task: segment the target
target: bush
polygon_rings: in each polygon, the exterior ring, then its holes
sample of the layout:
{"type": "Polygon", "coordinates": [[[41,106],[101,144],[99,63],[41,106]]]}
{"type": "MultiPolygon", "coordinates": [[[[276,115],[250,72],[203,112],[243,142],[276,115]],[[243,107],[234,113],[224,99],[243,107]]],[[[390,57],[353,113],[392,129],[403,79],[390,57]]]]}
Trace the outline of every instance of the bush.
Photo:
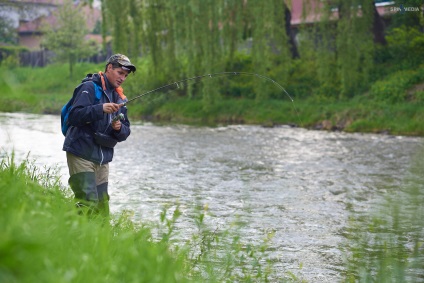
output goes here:
{"type": "Polygon", "coordinates": [[[402,102],[408,99],[407,90],[417,83],[424,81],[424,70],[422,66],[416,70],[407,70],[399,71],[394,73],[382,80],[378,81],[373,84],[371,88],[370,93],[371,98],[381,101],[392,103],[402,102]]]}
{"type": "Polygon", "coordinates": [[[421,51],[424,50],[424,34],[416,28],[411,28],[403,26],[398,28],[394,28],[387,36],[388,46],[388,51],[393,59],[392,64],[394,65],[398,65],[398,69],[412,68],[416,67],[424,61],[424,52],[421,51]]]}
{"type": "Polygon", "coordinates": [[[28,48],[21,46],[0,46],[0,66],[6,67],[9,68],[14,68],[19,66],[20,64],[19,55],[21,52],[28,51],[28,48]]]}

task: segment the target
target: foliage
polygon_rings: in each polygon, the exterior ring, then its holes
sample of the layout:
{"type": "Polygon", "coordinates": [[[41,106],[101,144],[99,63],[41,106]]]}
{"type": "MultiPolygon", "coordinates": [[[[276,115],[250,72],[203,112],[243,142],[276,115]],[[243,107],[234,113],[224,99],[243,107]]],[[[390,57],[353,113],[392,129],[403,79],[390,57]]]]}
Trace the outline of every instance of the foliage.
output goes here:
{"type": "Polygon", "coordinates": [[[349,1],[338,1],[339,9],[339,19],[337,23],[337,40],[336,44],[337,48],[337,66],[339,71],[340,81],[340,93],[341,97],[347,96],[351,97],[359,93],[368,87],[369,76],[372,66],[372,53],[373,45],[371,32],[364,32],[371,30],[373,19],[373,8],[374,4],[370,1],[366,0],[351,0],[349,1]]]}
{"type": "Polygon", "coordinates": [[[389,192],[381,203],[375,203],[368,213],[350,219],[350,224],[346,232],[348,241],[344,244],[347,258],[344,282],[418,282],[422,280],[422,276],[424,252],[423,244],[424,230],[424,210],[422,204],[424,200],[422,174],[424,152],[420,151],[416,157],[410,170],[412,174],[404,180],[405,185],[401,188],[387,188],[387,190],[396,190],[389,192]]]}
{"type": "Polygon", "coordinates": [[[424,61],[424,52],[421,51],[424,50],[424,34],[415,27],[411,28],[406,26],[400,26],[402,27],[395,28],[391,30],[387,37],[388,45],[388,51],[391,56],[391,64],[396,65],[400,68],[405,69],[409,69],[417,67],[420,63],[424,61]]]}
{"type": "Polygon", "coordinates": [[[78,214],[68,189],[62,187],[54,170],[40,170],[28,159],[19,164],[15,163],[13,153],[0,161],[0,189],[2,196],[0,222],[1,227],[0,236],[1,241],[0,250],[0,282],[70,282],[88,281],[93,282],[260,282],[267,282],[277,278],[272,262],[266,260],[266,251],[274,233],[266,233],[263,243],[257,244],[246,243],[238,230],[242,225],[234,223],[236,228],[225,230],[209,227],[206,221],[208,214],[207,207],[198,207],[192,219],[198,229],[189,239],[179,240],[176,224],[182,214],[177,205],[172,211],[169,206],[163,209],[158,224],[147,222],[141,225],[131,221],[131,211],[123,211],[109,220],[100,216],[86,217],[78,214]]]}
{"type": "MultiPolygon", "coordinates": [[[[394,14],[392,24],[386,27],[387,47],[373,43],[374,6],[372,1],[360,0],[338,1],[320,1],[321,5],[312,5],[309,0],[303,0],[305,21],[307,14],[322,15],[313,25],[305,24],[296,27],[297,42],[300,58],[292,59],[289,35],[294,33],[294,28],[285,25],[291,6],[286,6],[284,1],[276,0],[257,3],[253,1],[200,1],[192,0],[182,3],[176,0],[169,1],[135,0],[102,0],[102,24],[102,35],[112,34],[113,52],[126,53],[133,61],[147,69],[142,74],[143,80],[127,84],[127,90],[138,92],[144,89],[151,89],[183,78],[225,71],[248,71],[268,76],[284,85],[296,97],[313,97],[318,100],[332,101],[354,97],[367,91],[373,83],[398,70],[415,68],[422,59],[423,37],[422,29],[423,20],[419,13],[410,12],[406,15],[394,14]]],[[[225,81],[218,89],[214,82],[206,80],[196,85],[189,84],[178,90],[178,96],[186,96],[194,99],[201,98],[205,112],[223,96],[251,98],[260,100],[273,99],[279,96],[270,84],[260,80],[225,81]]],[[[76,57],[81,50],[91,50],[86,46],[71,48],[70,56],[76,57]]],[[[74,21],[79,17],[73,9],[64,8],[74,21]]],[[[404,5],[419,5],[418,1],[412,0],[404,5]]],[[[55,32],[50,38],[62,38],[55,32]]],[[[73,59],[69,59],[69,68],[73,68],[73,59]]],[[[92,1],[80,1],[91,6],[92,1]]],[[[65,47],[58,51],[66,51],[65,47]]]]}
{"type": "Polygon", "coordinates": [[[347,1],[332,1],[324,2],[321,8],[317,8],[307,12],[317,14],[322,14],[321,21],[312,28],[306,27],[300,31],[305,35],[301,37],[301,44],[306,45],[310,48],[317,48],[316,53],[309,50],[302,50],[307,53],[308,59],[312,59],[315,63],[316,69],[316,75],[320,86],[316,89],[315,93],[320,96],[342,99],[346,97],[351,97],[359,93],[368,87],[370,79],[369,75],[372,69],[372,58],[374,46],[372,40],[372,34],[368,31],[372,28],[373,10],[373,5],[371,1],[351,0],[347,1]]]}
{"type": "MultiPolygon", "coordinates": [[[[246,39],[252,38],[253,45],[252,60],[253,67],[259,73],[266,75],[268,69],[284,61],[287,67],[290,60],[288,54],[287,37],[284,31],[284,15],[285,7],[283,1],[268,1],[259,3],[234,1],[190,1],[183,4],[178,1],[128,1],[104,0],[109,26],[114,37],[114,51],[136,56],[143,52],[143,57],[152,62],[150,72],[155,76],[162,76],[167,77],[169,81],[177,81],[182,77],[187,77],[223,71],[234,66],[235,54],[240,47],[245,45],[246,39]],[[267,16],[263,17],[264,12],[267,16]]],[[[205,81],[196,92],[189,85],[186,90],[188,97],[201,96],[205,110],[219,99],[221,94],[211,82],[205,81]]],[[[256,98],[265,99],[268,95],[268,85],[261,82],[254,84],[256,98]]],[[[279,77],[284,80],[287,76],[286,69],[280,69],[279,77]]]]}
{"type": "MultiPolygon", "coordinates": [[[[330,101],[354,97],[367,91],[373,83],[398,70],[415,68],[422,59],[424,17],[418,12],[394,13],[385,31],[388,44],[384,46],[373,43],[374,3],[367,0],[353,0],[319,1],[321,5],[312,5],[311,0],[302,0],[304,19],[310,22],[309,14],[322,16],[313,24],[305,24],[290,28],[284,24],[291,8],[284,1],[276,0],[262,2],[233,0],[203,1],[192,0],[188,1],[118,0],[102,0],[102,35],[112,34],[113,52],[125,53],[134,61],[149,69],[143,73],[144,82],[131,83],[130,90],[149,89],[188,77],[225,71],[249,71],[268,76],[282,83],[298,97],[310,97],[330,101]],[[292,59],[290,37],[295,32],[300,58],[292,59]],[[245,63],[240,64],[240,54],[243,54],[245,63]]],[[[205,112],[223,96],[252,98],[263,100],[277,98],[273,88],[266,81],[225,82],[219,89],[211,81],[204,81],[197,85],[188,84],[178,92],[179,96],[184,95],[194,99],[201,98],[205,112]]],[[[85,30],[77,27],[81,24],[80,14],[69,6],[70,0],[63,9],[70,17],[61,16],[63,24],[59,29],[65,31],[61,33],[51,28],[50,40],[51,48],[55,47],[60,56],[68,54],[67,59],[71,73],[76,57],[84,56],[81,52],[96,49],[95,45],[76,46],[72,45],[85,40],[73,40],[74,35],[81,38],[85,30]],[[72,39],[72,44],[64,41],[58,45],[57,39],[72,39]]],[[[392,5],[419,6],[423,4],[418,0],[397,1],[392,5]]],[[[81,5],[91,5],[93,0],[84,0],[81,5]]],[[[17,62],[9,58],[7,65],[13,65],[17,62]]]]}
{"type": "Polygon", "coordinates": [[[420,101],[418,97],[414,97],[408,94],[408,90],[416,84],[424,81],[424,69],[422,64],[420,67],[415,70],[404,70],[396,72],[388,76],[384,79],[378,81],[373,84],[370,90],[370,96],[371,98],[390,103],[396,103],[403,102],[409,100],[420,101]]]}
{"type": "Polygon", "coordinates": [[[424,16],[422,12],[422,8],[423,2],[420,0],[395,0],[394,6],[399,8],[401,4],[404,7],[412,7],[416,8],[417,7],[421,10],[418,12],[405,12],[407,13],[398,12],[394,14],[391,24],[392,28],[395,28],[403,26],[412,27],[419,27],[424,28],[424,16]]]}
{"type": "Polygon", "coordinates": [[[0,234],[1,243],[0,248],[0,281],[5,282],[64,282],[68,281],[113,282],[121,281],[130,282],[188,282],[182,275],[181,261],[172,258],[166,246],[148,241],[149,233],[144,229],[132,229],[127,223],[124,216],[117,218],[113,225],[106,225],[102,219],[98,218],[90,219],[77,215],[72,202],[61,193],[59,187],[53,184],[43,188],[37,183],[40,179],[44,180],[50,176],[32,175],[32,165],[26,161],[21,164],[14,164],[13,157],[8,160],[3,160],[0,164],[0,187],[3,197],[1,205],[2,212],[0,219],[2,230],[0,234]]]}
{"type": "Polygon", "coordinates": [[[96,46],[91,42],[86,42],[85,37],[88,33],[84,16],[81,14],[79,5],[74,6],[70,0],[67,0],[57,11],[57,21],[55,25],[52,25],[45,23],[43,27],[45,34],[43,41],[44,46],[49,49],[53,50],[56,53],[58,62],[68,62],[70,78],[72,79],[74,66],[78,59],[86,57],[96,53],[98,51],[96,46]]]}
{"type": "Polygon", "coordinates": [[[21,46],[0,46],[0,66],[4,66],[10,68],[15,68],[20,65],[19,64],[19,54],[22,52],[27,51],[29,50],[25,47],[21,46]]]}
{"type": "MultiPolygon", "coordinates": [[[[404,135],[424,135],[422,107],[424,99],[421,67],[411,71],[400,71],[391,76],[383,77],[371,86],[372,91],[344,100],[337,100],[330,97],[309,95],[317,81],[314,76],[313,63],[295,59],[288,82],[279,82],[294,99],[293,104],[278,87],[273,86],[273,98],[257,102],[253,94],[253,82],[258,80],[251,76],[232,76],[228,78],[221,77],[210,79],[221,92],[221,98],[206,111],[202,106],[201,98],[189,98],[184,96],[182,90],[175,87],[165,91],[151,93],[129,104],[128,108],[132,121],[146,120],[160,122],[170,122],[208,125],[241,123],[265,125],[269,126],[287,124],[310,128],[319,128],[323,120],[331,120],[335,129],[356,132],[385,132],[404,135]],[[395,89],[399,91],[396,95],[400,99],[393,104],[390,97],[395,89]]],[[[21,111],[33,113],[42,113],[59,114],[61,108],[69,99],[75,87],[87,73],[92,73],[104,69],[104,64],[77,63],[76,72],[81,76],[72,81],[66,80],[68,64],[57,64],[42,68],[19,67],[14,69],[0,67],[0,92],[5,93],[0,98],[0,111],[11,112],[21,111]]],[[[130,75],[124,85],[125,93],[129,99],[165,84],[173,83],[164,77],[159,81],[154,80],[148,68],[149,64],[148,60],[144,60],[139,63],[137,73],[130,75]]],[[[248,55],[242,55],[239,60],[242,67],[249,67],[250,61],[248,55]]],[[[196,90],[197,83],[191,87],[196,90]]]]}
{"type": "Polygon", "coordinates": [[[0,37],[1,41],[0,42],[4,44],[16,44],[17,40],[17,34],[14,27],[12,25],[10,21],[8,21],[6,17],[2,16],[1,18],[0,16],[0,37]]]}

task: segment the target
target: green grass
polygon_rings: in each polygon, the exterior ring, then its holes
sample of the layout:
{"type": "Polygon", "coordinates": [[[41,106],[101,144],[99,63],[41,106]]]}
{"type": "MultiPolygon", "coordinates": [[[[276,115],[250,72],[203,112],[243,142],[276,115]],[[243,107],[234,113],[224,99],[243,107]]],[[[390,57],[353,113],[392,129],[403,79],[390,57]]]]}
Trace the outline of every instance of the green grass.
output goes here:
{"type": "Polygon", "coordinates": [[[3,93],[0,107],[0,111],[7,112],[19,111],[37,113],[50,113],[55,114],[59,113],[61,108],[72,95],[73,90],[81,81],[85,74],[94,72],[102,69],[103,67],[99,65],[85,64],[78,64],[75,69],[75,73],[79,75],[71,79],[66,65],[51,65],[45,68],[37,68],[23,67],[12,69],[0,68],[0,91],[3,93]]]}
{"type": "Polygon", "coordinates": [[[157,222],[137,224],[130,220],[132,212],[124,211],[108,219],[101,216],[87,216],[78,214],[68,188],[61,187],[56,170],[41,170],[27,160],[17,165],[12,155],[0,161],[0,192],[2,196],[0,220],[0,282],[103,282],[161,282],[269,282],[270,278],[278,278],[272,263],[266,259],[265,252],[272,237],[272,233],[265,235],[263,243],[254,244],[246,243],[238,230],[241,226],[237,224],[226,230],[221,230],[207,226],[204,221],[208,213],[207,208],[199,206],[193,220],[198,230],[187,240],[178,240],[175,224],[181,214],[177,204],[173,209],[165,208],[157,222]]]}
{"type": "Polygon", "coordinates": [[[147,229],[135,229],[134,225],[123,216],[115,220],[114,225],[108,225],[101,217],[88,218],[77,214],[72,201],[63,194],[56,183],[43,188],[38,182],[49,180],[52,176],[42,175],[27,162],[15,164],[12,159],[2,161],[0,168],[0,189],[2,197],[0,220],[0,282],[189,282],[184,278],[182,261],[170,253],[168,246],[164,243],[150,241],[151,236],[147,229]]]}
{"type": "Polygon", "coordinates": [[[424,267],[424,196],[422,175],[424,163],[423,159],[424,153],[421,149],[416,156],[410,169],[411,174],[405,178],[402,187],[388,193],[379,202],[375,202],[365,214],[350,213],[349,225],[345,233],[347,239],[344,249],[347,259],[343,282],[422,282],[424,267]]]}

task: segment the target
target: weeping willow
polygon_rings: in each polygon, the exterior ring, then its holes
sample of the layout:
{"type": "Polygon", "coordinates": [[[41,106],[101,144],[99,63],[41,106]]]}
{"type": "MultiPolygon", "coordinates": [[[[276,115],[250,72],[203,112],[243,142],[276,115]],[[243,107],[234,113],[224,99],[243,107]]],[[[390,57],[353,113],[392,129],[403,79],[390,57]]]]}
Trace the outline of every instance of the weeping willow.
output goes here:
{"type": "MultiPolygon", "coordinates": [[[[145,0],[101,0],[105,22],[104,26],[113,36],[113,51],[128,54],[132,57],[151,62],[146,80],[157,82],[156,86],[194,76],[225,71],[243,71],[259,73],[270,77],[284,84],[290,80],[294,59],[292,54],[285,19],[293,1],[275,0],[145,0]],[[245,52],[251,59],[251,64],[245,64],[243,70],[236,70],[236,53],[245,52]]],[[[308,56],[306,60],[313,58],[315,84],[319,86],[318,93],[338,98],[348,97],[357,93],[368,81],[372,63],[373,42],[371,33],[373,4],[370,0],[339,0],[329,1],[301,0],[305,9],[319,16],[311,27],[307,26],[312,48],[313,57],[308,56]]],[[[212,105],[225,90],[216,87],[216,83],[211,80],[205,80],[200,84],[186,86],[183,94],[192,98],[201,97],[205,106],[212,105]]],[[[272,98],[273,90],[271,85],[263,81],[252,78],[254,94],[249,96],[260,100],[272,98]]]]}
{"type": "Polygon", "coordinates": [[[372,30],[373,10],[373,2],[368,0],[339,0],[322,2],[322,5],[311,6],[311,0],[304,0],[304,6],[309,7],[314,6],[310,10],[306,11],[305,15],[315,14],[318,24],[314,25],[313,31],[310,35],[315,42],[316,50],[314,60],[316,64],[316,72],[319,84],[319,90],[315,93],[336,99],[341,99],[354,96],[364,90],[367,86],[370,80],[370,74],[373,63],[373,53],[374,47],[372,30]]]}
{"type": "Polygon", "coordinates": [[[372,65],[373,35],[371,32],[373,15],[373,3],[368,0],[339,0],[339,20],[337,23],[337,66],[339,71],[340,81],[340,97],[352,96],[362,89],[360,87],[366,85],[369,80],[370,69],[372,65]]]}
{"type": "MultiPolygon", "coordinates": [[[[242,71],[254,71],[265,75],[276,66],[282,62],[289,64],[290,60],[288,43],[284,27],[284,14],[286,7],[283,0],[262,1],[256,0],[134,0],[102,0],[102,5],[105,22],[104,26],[113,36],[113,51],[125,53],[133,57],[149,58],[151,62],[151,75],[160,83],[166,82],[192,76],[225,71],[231,71],[234,66],[234,57],[236,53],[246,49],[252,58],[251,70],[238,70],[242,71]]],[[[202,88],[197,88],[195,92],[194,86],[188,86],[187,94],[192,97],[197,95],[202,97],[206,105],[212,104],[221,95],[213,82],[206,80],[202,84],[202,88]]],[[[255,96],[260,99],[267,98],[270,94],[263,82],[256,82],[255,96]]],[[[287,80],[287,72],[276,72],[274,79],[282,81],[287,80]]]]}

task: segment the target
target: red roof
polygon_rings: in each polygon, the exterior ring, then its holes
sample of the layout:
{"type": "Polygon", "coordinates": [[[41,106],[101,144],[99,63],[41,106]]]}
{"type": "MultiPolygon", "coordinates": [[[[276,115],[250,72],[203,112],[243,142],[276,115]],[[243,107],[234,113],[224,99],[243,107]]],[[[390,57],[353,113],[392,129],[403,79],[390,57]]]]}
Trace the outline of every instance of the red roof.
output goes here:
{"type": "MultiPolygon", "coordinates": [[[[51,25],[55,25],[57,21],[56,17],[54,13],[53,13],[48,16],[43,16],[36,19],[32,21],[25,22],[21,22],[18,28],[18,33],[41,33],[42,22],[45,22],[51,25]]],[[[87,6],[83,6],[82,11],[85,15],[88,30],[91,31],[93,30],[95,26],[97,21],[101,19],[101,11],[95,8],[91,8],[87,6]]],[[[30,0],[33,2],[61,2],[64,0],[30,0]]]]}
{"type": "Polygon", "coordinates": [[[12,2],[30,3],[33,4],[46,4],[55,5],[59,5],[63,4],[64,0],[12,0],[12,2]]]}
{"type": "Polygon", "coordinates": [[[43,24],[43,23],[47,23],[50,25],[55,25],[56,21],[56,17],[55,17],[51,15],[46,17],[44,16],[40,17],[32,21],[26,22],[21,22],[18,28],[18,33],[42,33],[41,28],[43,24]]]}
{"type": "MultiPolygon", "coordinates": [[[[310,24],[319,21],[321,16],[320,11],[321,6],[322,8],[322,2],[319,0],[309,0],[307,5],[303,5],[304,0],[286,0],[291,2],[291,16],[292,14],[291,24],[294,26],[299,25],[303,23],[306,24],[310,24]]],[[[376,6],[378,13],[382,16],[389,14],[391,14],[390,8],[393,4],[393,2],[387,2],[376,6]]],[[[338,18],[338,12],[336,8],[332,13],[335,18],[338,18]]]]}

